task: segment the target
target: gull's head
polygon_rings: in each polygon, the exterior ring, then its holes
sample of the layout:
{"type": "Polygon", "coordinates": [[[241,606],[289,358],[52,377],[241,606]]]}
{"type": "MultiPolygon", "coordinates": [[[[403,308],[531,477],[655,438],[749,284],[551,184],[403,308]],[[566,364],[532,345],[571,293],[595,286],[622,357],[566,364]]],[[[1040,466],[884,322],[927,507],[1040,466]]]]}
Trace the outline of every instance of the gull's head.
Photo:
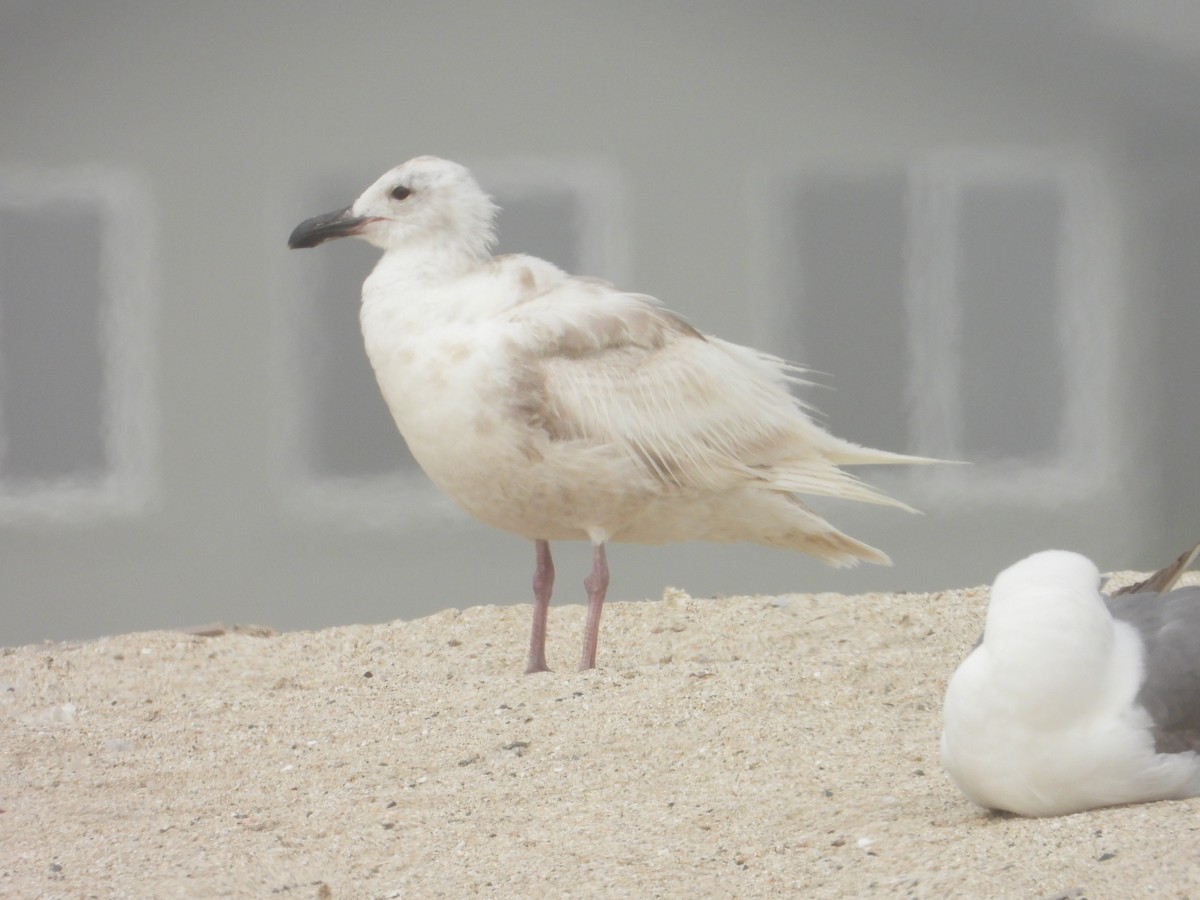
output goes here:
{"type": "Polygon", "coordinates": [[[990,645],[1010,641],[1020,645],[1042,634],[1081,637],[1088,633],[1099,634],[1111,629],[1111,618],[1099,593],[1100,575],[1094,563],[1083,555],[1068,551],[1049,550],[1036,553],[1010,566],[998,575],[992,587],[984,639],[990,645]]]}
{"type": "Polygon", "coordinates": [[[1001,599],[1012,594],[1043,587],[1056,587],[1066,590],[1079,590],[1095,593],[1098,589],[1100,578],[1098,570],[1094,563],[1084,555],[1075,552],[1059,550],[1048,550],[1035,553],[1006,568],[997,576],[992,589],[993,603],[999,594],[1001,599]]]}
{"type": "Polygon", "coordinates": [[[493,225],[496,207],[464,166],[450,161],[423,155],[410,160],[388,171],[346,208],[308,219],[294,229],[287,243],[294,249],[314,247],[331,239],[351,236],[361,238],[386,251],[422,244],[454,249],[476,257],[486,256],[495,240],[493,225]]]}

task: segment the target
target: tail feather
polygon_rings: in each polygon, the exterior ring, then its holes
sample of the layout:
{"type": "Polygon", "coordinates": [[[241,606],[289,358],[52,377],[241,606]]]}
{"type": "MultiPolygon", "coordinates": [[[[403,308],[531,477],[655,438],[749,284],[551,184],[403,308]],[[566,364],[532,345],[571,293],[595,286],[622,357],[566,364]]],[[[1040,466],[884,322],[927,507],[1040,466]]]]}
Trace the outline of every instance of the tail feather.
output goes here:
{"type": "Polygon", "coordinates": [[[1165,593],[1171,590],[1200,554],[1200,543],[1198,543],[1178,557],[1174,562],[1159,570],[1148,578],[1137,583],[1113,591],[1113,596],[1142,593],[1165,593]]]}
{"type": "Polygon", "coordinates": [[[781,539],[765,542],[780,548],[800,551],[808,554],[835,568],[848,568],[856,566],[861,562],[867,562],[879,565],[892,566],[892,561],[888,555],[878,549],[831,528],[828,532],[815,533],[809,532],[798,534],[791,541],[782,536],[781,539]]]}
{"type": "Polygon", "coordinates": [[[849,568],[864,562],[888,566],[893,562],[887,554],[840,531],[819,515],[807,507],[797,498],[789,498],[790,502],[786,513],[779,507],[775,507],[774,512],[782,512],[785,517],[792,520],[790,524],[778,529],[773,528],[759,536],[756,540],[769,546],[807,553],[836,568],[849,568]]]}
{"type": "Polygon", "coordinates": [[[825,458],[836,465],[893,465],[964,464],[959,461],[917,456],[870,448],[829,435],[830,440],[823,449],[825,458]]]}
{"type": "Polygon", "coordinates": [[[785,492],[819,496],[825,496],[898,508],[913,513],[919,513],[916,509],[883,493],[852,474],[844,471],[829,462],[808,461],[808,463],[770,471],[768,478],[771,489],[785,492]]]}

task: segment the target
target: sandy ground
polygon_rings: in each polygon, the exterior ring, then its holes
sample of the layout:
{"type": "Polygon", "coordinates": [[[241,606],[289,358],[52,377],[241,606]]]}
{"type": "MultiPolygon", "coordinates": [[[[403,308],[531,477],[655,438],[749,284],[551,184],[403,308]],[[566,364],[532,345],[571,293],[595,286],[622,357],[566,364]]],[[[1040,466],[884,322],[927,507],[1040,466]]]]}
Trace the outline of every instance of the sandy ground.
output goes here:
{"type": "Polygon", "coordinates": [[[1127,897],[1200,895],[1200,799],[1112,809],[1044,821],[985,814],[959,795],[937,761],[941,698],[949,676],[979,632],[988,592],[981,588],[930,594],[844,596],[829,594],[699,600],[669,589],[660,602],[610,604],[604,614],[598,671],[574,672],[584,608],[556,605],[550,619],[550,675],[522,675],[530,607],[478,607],[407,622],[282,634],[250,629],[213,636],[158,632],[4,650],[0,660],[0,895],[7,897],[854,897],[858,896],[1127,897]]]}

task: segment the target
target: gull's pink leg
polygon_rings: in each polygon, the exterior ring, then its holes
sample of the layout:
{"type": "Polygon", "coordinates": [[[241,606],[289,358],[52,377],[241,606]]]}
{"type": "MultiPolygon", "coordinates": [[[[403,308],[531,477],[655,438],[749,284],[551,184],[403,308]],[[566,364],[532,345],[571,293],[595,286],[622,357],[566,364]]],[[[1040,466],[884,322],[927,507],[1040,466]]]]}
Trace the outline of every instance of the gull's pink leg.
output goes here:
{"type": "Polygon", "coordinates": [[[591,573],[584,583],[588,596],[588,604],[583,651],[580,667],[580,671],[594,668],[598,642],[599,623],[609,581],[609,574],[604,543],[593,544],[593,567],[591,573]]]}
{"type": "Polygon", "coordinates": [[[549,671],[545,656],[545,644],[547,617],[554,579],[554,568],[548,541],[538,539],[535,543],[537,562],[533,583],[534,595],[533,619],[527,668],[526,674],[549,671]]]}

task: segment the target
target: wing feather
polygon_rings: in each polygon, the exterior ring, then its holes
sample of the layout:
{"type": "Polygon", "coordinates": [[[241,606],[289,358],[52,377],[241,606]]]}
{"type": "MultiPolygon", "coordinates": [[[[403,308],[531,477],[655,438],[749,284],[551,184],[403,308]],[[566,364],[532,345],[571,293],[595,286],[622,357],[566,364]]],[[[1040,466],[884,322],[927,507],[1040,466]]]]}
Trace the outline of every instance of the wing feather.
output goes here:
{"type": "Polygon", "coordinates": [[[836,462],[856,453],[868,462],[873,451],[835,439],[810,420],[802,403],[789,392],[789,383],[801,380],[801,371],[774,357],[700,333],[680,317],[657,306],[651,298],[618,292],[602,282],[571,280],[540,294],[512,311],[525,349],[520,374],[522,411],[553,440],[586,441],[620,448],[645,472],[666,486],[723,490],[754,482],[781,492],[826,495],[907,508],[839,469],[836,462]]]}

